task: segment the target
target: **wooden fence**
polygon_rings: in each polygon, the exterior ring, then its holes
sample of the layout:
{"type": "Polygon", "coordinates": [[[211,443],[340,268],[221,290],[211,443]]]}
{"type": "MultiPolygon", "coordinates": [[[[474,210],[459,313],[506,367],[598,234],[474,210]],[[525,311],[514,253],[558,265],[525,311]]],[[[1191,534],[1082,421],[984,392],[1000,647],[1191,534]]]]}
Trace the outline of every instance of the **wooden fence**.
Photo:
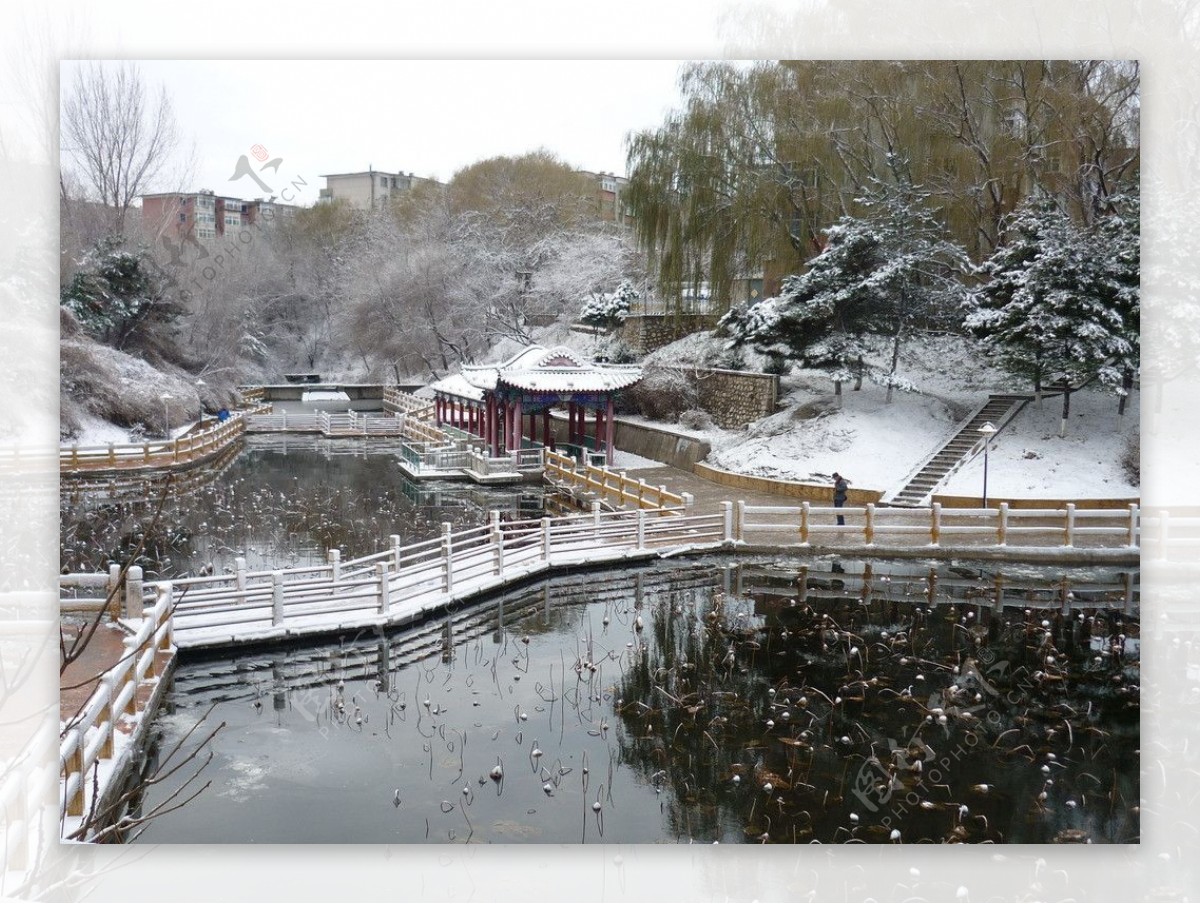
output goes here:
{"type": "Polygon", "coordinates": [[[545,456],[545,475],[551,482],[570,490],[593,495],[598,499],[611,502],[618,507],[631,505],[638,509],[652,510],[658,514],[679,514],[692,506],[691,495],[670,493],[665,486],[651,486],[641,479],[629,478],[626,473],[592,465],[579,466],[573,458],[547,449],[545,456]]]}
{"type": "Polygon", "coordinates": [[[97,769],[105,761],[112,762],[120,753],[118,722],[123,719],[139,720],[151,695],[147,692],[159,682],[159,654],[174,654],[171,584],[167,582],[155,586],[157,601],[144,615],[139,630],[125,641],[125,655],[101,677],[95,690],[81,709],[66,725],[61,734],[58,754],[61,783],[60,817],[67,821],[64,834],[69,834],[73,820],[87,820],[108,788],[108,781],[98,781],[97,769]]]}
{"type": "Polygon", "coordinates": [[[214,456],[233,442],[246,430],[246,417],[240,413],[235,413],[227,419],[203,430],[170,440],[82,447],[75,445],[59,450],[59,469],[64,473],[136,468],[160,468],[191,464],[214,456]]]}

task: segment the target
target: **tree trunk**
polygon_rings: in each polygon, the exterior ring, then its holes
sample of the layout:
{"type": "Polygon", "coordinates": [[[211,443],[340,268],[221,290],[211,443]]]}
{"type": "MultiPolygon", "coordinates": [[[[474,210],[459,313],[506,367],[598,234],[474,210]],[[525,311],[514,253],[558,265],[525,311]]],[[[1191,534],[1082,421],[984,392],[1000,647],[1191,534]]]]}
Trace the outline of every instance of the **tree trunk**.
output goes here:
{"type": "Polygon", "coordinates": [[[854,391],[861,391],[863,373],[864,367],[862,355],[858,355],[856,363],[856,376],[853,388],[854,391]]]}
{"type": "Polygon", "coordinates": [[[1067,423],[1069,416],[1071,389],[1069,382],[1064,382],[1062,417],[1060,424],[1060,438],[1065,437],[1067,423]]]}
{"type": "Polygon", "coordinates": [[[1118,415],[1124,417],[1129,393],[1132,387],[1133,381],[1133,373],[1131,368],[1125,368],[1122,377],[1122,385],[1123,393],[1120,397],[1118,415]]]}
{"type": "Polygon", "coordinates": [[[834,380],[835,390],[835,394],[839,408],[843,407],[844,403],[842,392],[842,380],[834,380]]]}
{"type": "MultiPolygon", "coordinates": [[[[901,339],[901,332],[898,330],[894,337],[891,362],[889,374],[889,378],[894,378],[898,365],[898,361],[901,339]]],[[[891,379],[889,379],[885,400],[885,404],[891,404],[893,397],[893,393],[894,387],[891,379]]]]}

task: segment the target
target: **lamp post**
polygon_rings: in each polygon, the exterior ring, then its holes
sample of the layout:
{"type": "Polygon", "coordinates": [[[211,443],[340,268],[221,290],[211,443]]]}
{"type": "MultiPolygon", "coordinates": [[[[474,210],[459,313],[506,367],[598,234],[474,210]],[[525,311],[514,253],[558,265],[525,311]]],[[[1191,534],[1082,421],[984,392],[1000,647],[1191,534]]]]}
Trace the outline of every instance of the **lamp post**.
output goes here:
{"type": "Polygon", "coordinates": [[[984,437],[984,466],[983,489],[983,507],[987,509],[988,503],[987,483],[988,481],[988,451],[991,437],[997,432],[997,428],[989,421],[979,427],[978,432],[984,437]]]}
{"type": "Polygon", "coordinates": [[[170,434],[168,406],[168,401],[174,397],[168,393],[163,393],[160,397],[163,403],[164,409],[164,436],[169,439],[170,438],[170,434]]]}

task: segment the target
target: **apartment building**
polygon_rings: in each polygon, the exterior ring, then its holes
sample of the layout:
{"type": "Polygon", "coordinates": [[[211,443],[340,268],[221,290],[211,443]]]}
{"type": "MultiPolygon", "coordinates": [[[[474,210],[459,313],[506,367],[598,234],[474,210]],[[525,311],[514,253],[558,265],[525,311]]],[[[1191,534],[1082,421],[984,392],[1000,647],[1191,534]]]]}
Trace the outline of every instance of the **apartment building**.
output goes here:
{"type": "Polygon", "coordinates": [[[319,192],[318,203],[344,202],[356,209],[367,210],[379,208],[396,196],[422,183],[440,184],[434,180],[417,177],[412,173],[378,171],[370,167],[368,171],[321,175],[327,184],[319,192]]]}
{"type": "Polygon", "coordinates": [[[294,215],[297,208],[293,205],[280,204],[271,199],[245,200],[238,198],[216,195],[213,191],[203,189],[192,193],[163,193],[142,195],[142,225],[144,233],[156,243],[162,236],[177,244],[183,242],[216,240],[249,226],[264,225],[278,218],[294,215]]]}
{"type": "Polygon", "coordinates": [[[578,173],[592,181],[595,185],[596,210],[598,217],[604,221],[618,223],[627,226],[632,225],[633,219],[622,200],[622,194],[629,182],[625,177],[606,172],[595,172],[580,170],[578,173]]]}

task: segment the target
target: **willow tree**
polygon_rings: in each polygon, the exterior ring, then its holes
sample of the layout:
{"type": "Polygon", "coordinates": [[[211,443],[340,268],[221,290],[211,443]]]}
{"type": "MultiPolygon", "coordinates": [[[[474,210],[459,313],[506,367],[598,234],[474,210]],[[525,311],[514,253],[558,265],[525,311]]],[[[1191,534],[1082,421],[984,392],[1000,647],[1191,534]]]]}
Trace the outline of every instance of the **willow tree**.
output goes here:
{"type": "Polygon", "coordinates": [[[636,217],[638,237],[650,253],[663,291],[678,298],[686,285],[709,281],[715,297],[727,300],[734,279],[760,269],[771,283],[820,251],[824,230],[843,216],[862,213],[853,202],[873,184],[919,185],[932,194],[954,238],[978,261],[995,251],[1005,217],[1034,190],[1060,195],[1081,219],[1107,209],[1108,199],[1136,181],[1138,166],[1137,121],[1139,78],[1137,64],[1107,61],[785,61],[745,67],[727,63],[696,63],[681,76],[684,107],[669,114],[661,127],[633,134],[628,141],[630,183],[625,196],[636,217]]]}

